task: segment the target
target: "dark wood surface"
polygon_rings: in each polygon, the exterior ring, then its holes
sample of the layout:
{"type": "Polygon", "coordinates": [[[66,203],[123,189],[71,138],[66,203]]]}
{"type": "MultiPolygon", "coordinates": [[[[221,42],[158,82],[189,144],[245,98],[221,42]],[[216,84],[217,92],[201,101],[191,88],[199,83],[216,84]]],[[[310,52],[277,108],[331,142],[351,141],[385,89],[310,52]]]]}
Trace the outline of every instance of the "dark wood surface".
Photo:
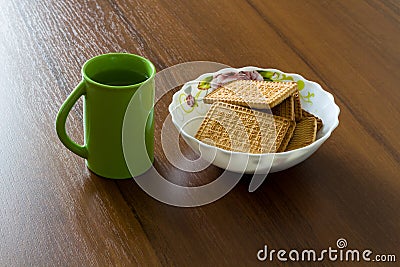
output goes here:
{"type": "MultiPolygon", "coordinates": [[[[240,266],[257,264],[256,252],[265,244],[274,249],[308,248],[321,249],[335,246],[337,238],[346,238],[350,248],[370,249],[377,253],[395,254],[400,261],[400,122],[400,91],[398,87],[400,79],[400,2],[395,0],[339,1],[268,1],[256,0],[214,1],[120,0],[100,1],[34,1],[23,0],[0,2],[0,265],[38,265],[103,266],[107,265],[174,266],[240,266]],[[283,172],[272,174],[254,194],[247,191],[250,177],[245,176],[233,190],[219,201],[197,208],[176,208],[156,201],[140,189],[133,180],[107,180],[92,174],[87,170],[82,159],[70,152],[59,142],[54,129],[54,121],[59,107],[80,79],[80,68],[85,61],[96,55],[114,51],[135,53],[149,58],[161,70],[178,63],[199,60],[215,61],[235,67],[250,65],[277,68],[287,72],[295,72],[319,83],[333,94],[341,109],[340,124],[331,137],[313,156],[301,164],[283,172]]],[[[173,169],[157,144],[155,166],[161,173],[177,183],[188,184],[204,183],[218,176],[221,170],[212,166],[199,174],[188,174],[173,169]]],[[[73,109],[67,124],[69,134],[82,143],[82,102],[73,109]]],[[[157,139],[171,99],[170,93],[157,104],[156,113],[157,139]]],[[[336,264],[325,260],[325,267],[336,264]]],[[[273,265],[283,264],[274,260],[273,265]]],[[[297,265],[309,266],[303,262],[297,265]]]]}

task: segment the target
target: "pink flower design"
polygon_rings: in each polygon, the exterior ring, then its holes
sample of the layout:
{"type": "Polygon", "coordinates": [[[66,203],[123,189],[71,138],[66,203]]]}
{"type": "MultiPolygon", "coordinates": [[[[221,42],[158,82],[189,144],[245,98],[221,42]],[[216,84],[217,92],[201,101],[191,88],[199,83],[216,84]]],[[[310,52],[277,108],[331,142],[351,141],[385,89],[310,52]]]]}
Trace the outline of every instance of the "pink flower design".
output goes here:
{"type": "Polygon", "coordinates": [[[262,76],[256,71],[241,71],[239,72],[234,72],[218,74],[214,76],[212,81],[211,82],[211,89],[213,90],[226,83],[237,80],[255,80],[262,81],[264,80],[262,76]]]}
{"type": "Polygon", "coordinates": [[[189,107],[193,107],[195,104],[195,99],[190,93],[188,96],[187,94],[186,100],[185,98],[187,104],[189,107]]]}

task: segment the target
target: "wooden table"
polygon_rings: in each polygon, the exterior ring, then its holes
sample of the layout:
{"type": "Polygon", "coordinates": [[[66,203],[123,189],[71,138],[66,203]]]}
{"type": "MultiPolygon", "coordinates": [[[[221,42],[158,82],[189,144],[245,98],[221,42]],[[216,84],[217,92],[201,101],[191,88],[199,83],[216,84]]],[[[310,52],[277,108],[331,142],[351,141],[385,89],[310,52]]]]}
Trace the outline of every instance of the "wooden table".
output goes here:
{"type": "MultiPolygon", "coordinates": [[[[127,265],[205,266],[284,265],[275,258],[273,262],[258,262],[256,254],[265,244],[270,249],[322,249],[335,246],[338,238],[346,238],[349,248],[370,249],[375,253],[394,254],[400,259],[400,122],[400,91],[398,87],[400,79],[400,2],[395,0],[341,1],[266,1],[258,0],[212,1],[122,0],[64,1],[21,1],[1,1],[0,19],[0,265],[59,265],[82,266],[127,265]],[[313,156],[301,164],[285,171],[272,174],[255,193],[247,192],[250,176],[244,176],[237,186],[223,198],[211,204],[196,208],[179,208],[160,203],[141,190],[133,180],[109,180],[98,177],[87,170],[83,160],[66,149],[57,138],[54,128],[55,117],[61,104],[80,80],[80,68],[85,61],[96,55],[114,51],[135,53],[149,58],[159,71],[179,63],[199,60],[219,62],[235,67],[251,65],[274,68],[301,74],[308,79],[316,81],[333,94],[341,109],[340,124],[331,137],[313,156]]],[[[174,169],[166,160],[161,148],[157,145],[155,167],[163,175],[180,184],[201,184],[219,175],[221,170],[212,166],[199,174],[188,174],[174,169]]],[[[69,133],[75,140],[83,142],[82,102],[73,109],[67,124],[69,133]]],[[[171,93],[162,98],[156,108],[157,139],[171,99],[171,93]]],[[[344,266],[346,262],[332,262],[325,260],[322,264],[344,266]]],[[[297,265],[309,266],[306,261],[297,265]]]]}

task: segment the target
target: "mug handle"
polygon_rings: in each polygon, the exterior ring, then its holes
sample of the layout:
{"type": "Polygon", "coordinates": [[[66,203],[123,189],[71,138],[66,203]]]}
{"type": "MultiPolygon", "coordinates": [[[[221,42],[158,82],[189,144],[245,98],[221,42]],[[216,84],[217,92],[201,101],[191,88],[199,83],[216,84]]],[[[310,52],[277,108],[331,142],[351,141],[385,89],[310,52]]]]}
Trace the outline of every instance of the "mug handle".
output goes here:
{"type": "Polygon", "coordinates": [[[86,89],[85,82],[81,81],[78,85],[68,97],[62,105],[58,113],[56,120],[56,131],[59,138],[64,145],[70,150],[74,153],[83,158],[87,159],[88,155],[88,151],[86,145],[80,145],[71,140],[71,138],[67,135],[65,127],[67,117],[70,111],[76,102],[81,96],[86,94],[86,89]]]}

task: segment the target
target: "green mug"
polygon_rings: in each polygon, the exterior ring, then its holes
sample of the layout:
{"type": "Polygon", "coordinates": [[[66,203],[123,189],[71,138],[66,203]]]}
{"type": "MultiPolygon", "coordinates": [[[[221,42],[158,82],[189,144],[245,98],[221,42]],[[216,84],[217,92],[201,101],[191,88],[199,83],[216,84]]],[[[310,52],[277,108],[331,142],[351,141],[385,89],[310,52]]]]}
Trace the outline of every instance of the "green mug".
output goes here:
{"type": "Polygon", "coordinates": [[[106,178],[123,179],[142,174],[151,167],[154,160],[154,132],[153,111],[155,90],[154,85],[155,67],[150,61],[137,55],[122,53],[111,53],[97,56],[87,61],[82,68],[83,79],[68,97],[61,107],[56,119],[56,130],[59,138],[64,145],[75,154],[86,159],[86,164],[89,169],[96,174],[106,178]],[[66,132],[65,125],[68,114],[76,102],[82,95],[84,99],[84,145],[80,145],[71,140],[66,132]],[[123,127],[143,127],[132,131],[136,136],[130,136],[131,142],[137,142],[138,146],[146,148],[128,152],[135,154],[133,158],[146,159],[139,162],[140,170],[133,174],[128,170],[125,160],[122,142],[123,137],[123,127]],[[124,124],[124,116],[131,99],[135,93],[135,99],[139,99],[140,103],[133,107],[135,121],[124,124]],[[134,125],[137,119],[138,124],[134,125]]]}

